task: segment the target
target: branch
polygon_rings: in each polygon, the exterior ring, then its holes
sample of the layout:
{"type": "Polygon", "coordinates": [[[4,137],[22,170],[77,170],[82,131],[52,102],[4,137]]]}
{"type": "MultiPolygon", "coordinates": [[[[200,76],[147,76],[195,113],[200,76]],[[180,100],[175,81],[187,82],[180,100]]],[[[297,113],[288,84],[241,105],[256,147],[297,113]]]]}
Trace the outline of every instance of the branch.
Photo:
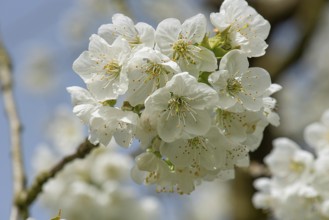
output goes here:
{"type": "MultiPolygon", "coordinates": [[[[21,145],[21,136],[22,126],[19,117],[17,113],[17,109],[13,94],[12,87],[13,84],[12,79],[11,64],[10,59],[4,47],[0,41],[0,77],[1,89],[3,94],[5,111],[9,122],[11,139],[11,154],[12,158],[13,180],[13,189],[14,197],[23,192],[24,192],[26,185],[26,180],[23,163],[23,159],[21,145]]],[[[15,203],[13,203],[11,214],[11,220],[17,220],[23,216],[28,215],[28,210],[19,210],[15,203]]]]}
{"type": "Polygon", "coordinates": [[[84,140],[86,141],[81,144],[80,144],[75,153],[72,154],[65,157],[60,161],[52,168],[48,171],[43,172],[38,175],[37,175],[32,184],[26,191],[27,192],[21,195],[21,196],[17,198],[16,202],[22,210],[23,209],[27,209],[36,199],[41,192],[44,185],[47,182],[52,178],[56,176],[65,166],[76,159],[80,159],[86,157],[91,151],[99,146],[100,145],[95,145],[91,143],[87,140],[84,140]]]}
{"type": "Polygon", "coordinates": [[[271,75],[273,81],[275,81],[277,77],[287,69],[300,58],[304,53],[308,45],[311,40],[322,12],[327,1],[325,0],[316,0],[312,1],[306,0],[301,0],[293,17],[294,20],[303,25],[301,31],[302,31],[300,39],[298,43],[288,56],[284,59],[278,58],[276,54],[269,49],[267,55],[256,59],[253,64],[264,68],[268,70],[271,75]],[[309,9],[312,8],[312,10],[309,9]]]}

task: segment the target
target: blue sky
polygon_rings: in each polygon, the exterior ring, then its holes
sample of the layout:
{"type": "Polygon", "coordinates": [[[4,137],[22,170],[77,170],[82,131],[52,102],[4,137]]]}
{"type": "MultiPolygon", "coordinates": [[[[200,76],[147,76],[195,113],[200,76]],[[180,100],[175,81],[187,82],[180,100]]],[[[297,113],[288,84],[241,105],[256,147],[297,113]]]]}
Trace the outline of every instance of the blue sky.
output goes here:
{"type": "MultiPolygon", "coordinates": [[[[45,1],[40,0],[28,1],[12,0],[10,1],[0,1],[0,37],[8,51],[11,57],[14,68],[14,75],[15,83],[14,92],[22,122],[24,127],[23,138],[23,146],[24,158],[28,176],[30,181],[32,176],[31,159],[33,155],[35,146],[43,140],[42,129],[44,122],[58,103],[67,103],[68,107],[70,103],[69,97],[66,93],[64,87],[73,83],[77,79],[73,73],[68,79],[67,83],[59,86],[61,90],[50,96],[36,95],[31,95],[22,85],[22,74],[18,70],[24,59],[27,52],[27,48],[33,47],[34,44],[44,42],[49,45],[56,46],[58,43],[56,38],[57,24],[60,18],[70,5],[70,1],[61,0],[45,1]]],[[[5,117],[3,109],[3,101],[1,96],[0,109],[1,107],[0,122],[0,134],[1,138],[0,145],[1,150],[0,157],[1,166],[0,167],[1,178],[0,197],[0,208],[1,218],[5,219],[9,217],[12,197],[12,179],[10,155],[10,143],[8,129],[8,122],[5,117]]],[[[33,215],[39,219],[47,219],[47,215],[42,209],[33,207],[33,215]]]]}

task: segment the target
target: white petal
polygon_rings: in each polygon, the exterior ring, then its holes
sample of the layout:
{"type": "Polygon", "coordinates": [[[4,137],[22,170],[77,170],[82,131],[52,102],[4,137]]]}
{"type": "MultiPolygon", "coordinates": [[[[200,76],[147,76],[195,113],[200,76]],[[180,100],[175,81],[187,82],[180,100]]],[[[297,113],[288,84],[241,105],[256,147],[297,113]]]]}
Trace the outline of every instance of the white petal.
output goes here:
{"type": "Polygon", "coordinates": [[[75,72],[79,74],[82,79],[83,79],[85,83],[89,83],[91,79],[93,76],[92,72],[96,72],[94,67],[95,63],[95,62],[90,59],[90,55],[89,51],[84,51],[74,62],[72,67],[75,72]]]}
{"type": "Polygon", "coordinates": [[[98,34],[110,44],[113,43],[116,38],[117,38],[117,34],[115,30],[115,25],[111,24],[104,24],[100,26],[98,30],[98,34]]]}
{"type": "Polygon", "coordinates": [[[145,23],[141,22],[140,22],[136,24],[135,27],[137,30],[141,41],[146,47],[150,47],[152,48],[154,47],[155,39],[155,31],[153,27],[145,23]]]}
{"type": "Polygon", "coordinates": [[[73,86],[71,87],[67,87],[67,90],[71,95],[73,105],[76,105],[90,103],[96,103],[95,99],[92,97],[89,91],[83,88],[77,86],[73,86]]]}
{"type": "Polygon", "coordinates": [[[329,130],[329,110],[326,110],[321,117],[321,121],[329,130]]]}
{"type": "Polygon", "coordinates": [[[87,85],[89,90],[91,91],[99,101],[103,101],[111,99],[118,99],[116,98],[120,95],[116,93],[115,93],[112,86],[115,82],[116,81],[104,79],[103,81],[96,81],[87,85]]]}
{"type": "Polygon", "coordinates": [[[195,54],[197,64],[198,63],[199,63],[198,67],[200,71],[211,72],[215,71],[217,68],[217,60],[214,53],[206,48],[200,46],[199,48],[202,49],[197,53],[199,54],[195,54]]]}
{"type": "Polygon", "coordinates": [[[126,59],[127,59],[130,54],[131,50],[128,41],[124,39],[119,37],[120,38],[115,39],[115,40],[111,46],[111,50],[110,54],[113,54],[114,56],[113,58],[117,60],[121,66],[126,59]]]}
{"type": "Polygon", "coordinates": [[[90,104],[82,104],[73,107],[73,113],[83,121],[83,123],[88,124],[90,120],[92,113],[96,111],[97,110],[97,106],[90,104]]]}
{"type": "Polygon", "coordinates": [[[186,20],[182,25],[182,34],[186,39],[187,37],[188,42],[191,42],[192,44],[199,43],[202,41],[205,35],[206,31],[207,24],[205,16],[202,14],[198,14],[186,20]]]}
{"type": "Polygon", "coordinates": [[[241,79],[241,83],[245,91],[250,95],[254,97],[262,96],[265,91],[265,90],[269,88],[271,84],[271,80],[270,76],[267,71],[261,68],[258,68],[254,67],[256,68],[251,68],[245,73],[243,75],[241,79]]]}
{"type": "Polygon", "coordinates": [[[222,58],[219,68],[221,70],[227,70],[232,74],[235,76],[238,74],[245,72],[248,70],[249,64],[247,57],[243,54],[237,50],[233,50],[229,52],[222,58]]]}
{"type": "Polygon", "coordinates": [[[219,94],[219,99],[218,106],[224,109],[227,109],[235,105],[237,102],[236,98],[226,93],[222,94],[219,94]]]}
{"type": "Polygon", "coordinates": [[[282,86],[278,84],[272,83],[274,84],[270,84],[272,85],[268,88],[267,93],[263,94],[266,96],[269,96],[281,90],[282,88],[282,86]]]}
{"type": "Polygon", "coordinates": [[[90,41],[88,49],[91,53],[101,53],[105,54],[110,51],[110,45],[101,37],[99,35],[93,34],[89,39],[90,41]]]}
{"type": "Polygon", "coordinates": [[[171,142],[179,138],[182,134],[183,126],[184,128],[183,122],[179,122],[179,120],[177,116],[169,116],[166,114],[162,114],[157,125],[157,130],[160,137],[160,138],[166,142],[171,142]]]}
{"type": "Polygon", "coordinates": [[[319,123],[314,123],[309,125],[305,128],[304,135],[305,141],[311,146],[316,149],[319,150],[318,148],[320,147],[319,144],[323,140],[325,139],[327,134],[328,134],[328,131],[326,127],[319,123]]]}
{"type": "Polygon", "coordinates": [[[191,154],[188,154],[189,151],[190,153],[190,149],[186,148],[188,147],[187,140],[181,139],[178,140],[170,143],[167,143],[161,146],[160,149],[161,154],[169,158],[172,163],[179,168],[183,168],[188,166],[192,164],[192,160],[193,158],[191,154]]]}
{"type": "Polygon", "coordinates": [[[127,130],[117,130],[119,131],[115,131],[113,134],[114,137],[116,142],[121,146],[124,147],[129,147],[132,141],[133,135],[131,131],[127,130]]]}
{"type": "Polygon", "coordinates": [[[211,125],[211,122],[210,115],[207,111],[201,110],[195,110],[195,112],[193,115],[188,113],[187,114],[185,120],[185,131],[190,134],[197,136],[205,135],[208,131],[211,125]]]}
{"type": "Polygon", "coordinates": [[[109,146],[110,142],[112,138],[112,134],[110,130],[107,129],[105,125],[107,125],[103,118],[97,117],[93,117],[90,121],[90,131],[89,140],[94,144],[99,143],[105,146],[109,146]]]}
{"type": "Polygon", "coordinates": [[[177,40],[179,35],[181,31],[181,24],[179,20],[177,19],[172,18],[168,18],[159,23],[156,30],[155,37],[155,38],[157,45],[160,49],[165,55],[170,56],[172,52],[172,44],[177,40]]]}
{"type": "Polygon", "coordinates": [[[238,97],[241,101],[241,103],[247,110],[254,111],[258,111],[263,107],[263,103],[261,98],[255,98],[246,93],[240,93],[239,92],[238,97]]]}

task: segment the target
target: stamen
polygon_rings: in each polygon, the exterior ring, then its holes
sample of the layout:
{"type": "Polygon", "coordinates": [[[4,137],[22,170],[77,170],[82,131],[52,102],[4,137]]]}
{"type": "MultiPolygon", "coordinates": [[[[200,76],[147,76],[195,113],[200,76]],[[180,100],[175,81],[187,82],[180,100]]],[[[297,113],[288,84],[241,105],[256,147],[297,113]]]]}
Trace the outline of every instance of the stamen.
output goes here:
{"type": "Polygon", "coordinates": [[[173,44],[172,48],[174,51],[173,56],[173,60],[176,61],[182,58],[183,59],[188,63],[191,64],[196,64],[193,53],[194,51],[194,53],[199,51],[199,48],[190,46],[190,43],[185,40],[182,35],[180,35],[178,40],[173,44]]]}
{"type": "Polygon", "coordinates": [[[235,95],[243,90],[243,88],[239,79],[237,78],[229,78],[227,81],[227,90],[230,95],[235,96],[235,95]]]}
{"type": "Polygon", "coordinates": [[[178,116],[179,121],[178,126],[180,126],[182,122],[183,125],[187,124],[185,122],[187,114],[187,113],[191,115],[191,116],[194,120],[196,123],[196,119],[195,115],[196,113],[194,109],[190,106],[188,98],[186,97],[177,96],[172,93],[171,94],[171,99],[169,99],[168,104],[168,110],[167,121],[169,117],[178,116]]]}
{"type": "Polygon", "coordinates": [[[120,75],[121,69],[121,67],[116,60],[112,60],[106,64],[103,68],[105,70],[106,74],[107,74],[111,77],[109,78],[116,78],[120,75]]]}

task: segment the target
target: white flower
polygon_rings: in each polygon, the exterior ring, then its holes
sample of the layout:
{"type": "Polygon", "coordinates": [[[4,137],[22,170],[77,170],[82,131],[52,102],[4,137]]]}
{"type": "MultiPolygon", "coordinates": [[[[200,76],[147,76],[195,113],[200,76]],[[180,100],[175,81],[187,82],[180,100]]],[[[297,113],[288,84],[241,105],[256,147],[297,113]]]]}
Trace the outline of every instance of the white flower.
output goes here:
{"type": "Polygon", "coordinates": [[[323,113],[323,114],[320,122],[316,122],[309,125],[305,128],[304,135],[306,142],[315,149],[318,154],[319,154],[324,150],[328,151],[329,149],[329,110],[328,110],[323,113]]]}
{"type": "Polygon", "coordinates": [[[313,184],[316,189],[322,194],[320,195],[327,197],[329,200],[329,189],[328,191],[329,178],[327,174],[328,174],[329,170],[329,151],[324,151],[320,153],[314,164],[314,175],[313,184]]]}
{"type": "Polygon", "coordinates": [[[104,39],[97,35],[92,35],[90,39],[89,50],[82,53],[73,64],[74,71],[79,74],[86,84],[91,93],[99,100],[106,101],[104,100],[115,99],[126,92],[128,88],[128,80],[125,65],[130,54],[130,48],[128,42],[121,38],[117,38],[110,46],[104,39]]]}
{"type": "Polygon", "coordinates": [[[115,140],[120,146],[127,147],[131,144],[132,140],[138,120],[138,115],[132,112],[127,111],[123,111],[119,109],[107,106],[102,106],[93,113],[93,116],[90,120],[90,134],[89,139],[93,144],[100,143],[108,147],[113,136],[115,140]]]}
{"type": "MultiPolygon", "coordinates": [[[[269,96],[280,89],[278,85],[271,85],[270,75],[262,68],[249,68],[248,57],[262,55],[267,45],[264,41],[268,34],[269,24],[243,0],[226,0],[219,13],[210,16],[218,31],[216,36],[208,38],[206,16],[199,14],[182,22],[173,18],[166,19],[159,24],[156,30],[144,23],[135,24],[130,18],[121,14],[115,14],[112,18],[112,23],[100,26],[97,35],[91,35],[88,51],[83,52],[73,64],[74,71],[81,76],[87,86],[87,90],[77,87],[68,87],[74,107],[73,112],[89,127],[89,140],[93,143],[108,146],[115,140],[122,147],[130,147],[134,137],[139,140],[141,152],[136,158],[136,164],[131,171],[131,176],[137,183],[154,184],[159,192],[176,192],[180,194],[190,194],[201,181],[226,180],[234,178],[236,167],[249,166],[249,151],[255,150],[259,145],[263,136],[264,129],[269,123],[279,125],[279,116],[274,112],[277,101],[269,96]],[[218,68],[218,58],[223,58],[218,68]]],[[[84,206],[94,206],[120,208],[122,197],[131,198],[130,191],[123,193],[119,189],[121,183],[113,183],[114,179],[122,181],[126,177],[119,174],[125,172],[129,162],[123,159],[106,156],[94,156],[95,162],[87,168],[90,174],[70,186],[76,188],[71,192],[72,197],[67,201],[67,206],[76,208],[73,203],[74,199],[85,201],[84,206]]],[[[114,218],[137,217],[116,212],[109,212],[105,207],[102,212],[92,213],[99,217],[105,213],[114,218]]],[[[124,206],[129,209],[129,205],[124,206]]]]}
{"type": "Polygon", "coordinates": [[[142,194],[139,195],[134,186],[131,186],[125,177],[129,176],[129,170],[128,166],[131,165],[131,159],[126,155],[122,155],[118,152],[113,151],[113,146],[110,148],[100,148],[96,149],[83,160],[76,160],[72,163],[66,166],[56,177],[45,184],[41,198],[41,202],[49,208],[56,211],[65,207],[62,214],[68,219],[75,219],[88,220],[94,218],[100,220],[119,219],[126,220],[135,218],[143,220],[152,219],[159,219],[153,205],[149,211],[145,204],[145,199],[150,198],[142,194]]]}
{"type": "Polygon", "coordinates": [[[198,168],[177,168],[165,159],[161,158],[160,152],[157,151],[153,152],[147,152],[143,153],[136,157],[136,166],[132,170],[131,174],[134,181],[140,184],[142,183],[147,184],[155,184],[158,192],[176,192],[180,194],[188,194],[192,192],[195,188],[195,181],[205,174],[203,171],[198,168]]]}
{"type": "Polygon", "coordinates": [[[263,132],[268,123],[262,112],[242,111],[244,112],[231,112],[220,109],[216,109],[216,115],[215,120],[216,124],[224,135],[231,140],[237,143],[243,144],[247,146],[252,151],[256,149],[259,145],[261,141],[263,136],[263,132]]]}
{"type": "Polygon", "coordinates": [[[57,157],[47,144],[39,144],[36,148],[36,150],[34,154],[35,155],[32,162],[32,166],[35,172],[38,173],[43,171],[47,171],[52,168],[52,167],[57,161],[57,157]]]}
{"type": "Polygon", "coordinates": [[[73,87],[68,87],[67,90],[70,93],[71,97],[71,101],[73,105],[73,113],[82,120],[83,123],[88,124],[93,112],[95,112],[98,108],[102,106],[92,95],[89,91],[83,88],[75,86],[71,86],[73,87]]]}
{"type": "Polygon", "coordinates": [[[171,142],[182,137],[188,138],[206,134],[210,127],[211,121],[210,114],[206,109],[211,109],[217,104],[218,100],[216,92],[211,88],[205,84],[196,82],[198,81],[186,72],[175,75],[166,85],[166,86],[155,91],[145,102],[145,112],[157,116],[156,123],[157,131],[161,139],[167,142],[171,142]]]}
{"type": "Polygon", "coordinates": [[[328,218],[329,218],[329,199],[325,201],[324,201],[321,206],[321,214],[324,214],[322,215],[328,218]]]}
{"type": "MultiPolygon", "coordinates": [[[[329,168],[329,150],[317,146],[315,134],[310,142],[315,148],[317,157],[314,159],[312,154],[307,151],[303,150],[294,142],[286,138],[282,138],[274,140],[274,150],[265,158],[265,162],[269,168],[272,174],[272,178],[266,181],[267,184],[260,184],[261,180],[255,181],[255,187],[261,191],[255,194],[253,201],[255,206],[262,208],[271,209],[274,215],[278,219],[291,220],[300,219],[305,220],[311,219],[324,220],[328,219],[329,214],[329,192],[328,188],[329,180],[328,176],[329,168]]],[[[328,115],[328,110],[323,115],[324,118],[328,115]]],[[[317,124],[324,125],[320,123],[313,123],[317,124]]],[[[320,134],[317,138],[321,138],[320,134]]],[[[305,131],[305,136],[308,134],[305,131]]],[[[314,132],[312,130],[308,132],[314,132]]]]}
{"type": "Polygon", "coordinates": [[[156,120],[156,116],[154,115],[148,114],[145,110],[142,115],[141,115],[136,128],[136,132],[135,136],[140,142],[140,146],[142,149],[146,149],[151,146],[157,136],[156,124],[154,124],[156,120]]]}
{"type": "Polygon", "coordinates": [[[313,155],[306,151],[300,149],[298,145],[292,141],[286,138],[279,138],[273,141],[274,149],[265,159],[265,162],[268,166],[275,179],[277,179],[279,184],[281,183],[285,184],[295,182],[304,182],[309,180],[310,173],[313,166],[313,162],[314,160],[313,155]]]}
{"type": "Polygon", "coordinates": [[[271,84],[271,80],[267,71],[261,68],[248,68],[249,66],[248,60],[246,56],[242,54],[237,50],[233,50],[225,55],[220,62],[219,71],[212,73],[209,77],[209,81],[210,83],[218,93],[220,101],[218,105],[224,109],[230,108],[231,111],[242,111],[244,108],[251,111],[259,111],[263,105],[263,95],[270,86],[271,84]]]}
{"type": "Polygon", "coordinates": [[[233,142],[230,142],[228,138],[226,141],[227,142],[227,146],[225,163],[223,169],[224,173],[220,173],[220,174],[224,180],[230,179],[234,178],[234,170],[235,166],[244,167],[249,166],[249,157],[248,153],[249,151],[246,146],[242,145],[239,145],[233,142]]]}
{"type": "Polygon", "coordinates": [[[279,199],[279,203],[275,209],[274,214],[278,219],[289,220],[301,219],[304,220],[323,220],[328,219],[323,217],[319,211],[320,205],[321,203],[319,199],[317,191],[311,187],[307,185],[299,184],[294,184],[296,185],[291,185],[283,189],[280,196],[276,197],[278,201],[279,199]]]}
{"type": "Polygon", "coordinates": [[[212,127],[204,136],[198,136],[191,139],[180,139],[170,143],[166,143],[160,146],[160,150],[161,154],[167,157],[174,164],[176,168],[193,167],[199,168],[202,167],[208,170],[213,170],[220,169],[224,165],[226,157],[226,149],[228,146],[226,138],[221,135],[219,131],[216,127],[212,127]]]}
{"type": "Polygon", "coordinates": [[[153,48],[154,44],[154,34],[155,30],[149,25],[145,23],[140,22],[135,25],[133,21],[128,17],[122,14],[114,14],[112,18],[113,24],[106,24],[101,26],[98,31],[98,34],[103,38],[110,44],[115,41],[116,37],[121,37],[128,41],[132,48],[133,47],[140,44],[144,46],[153,48]]]}
{"type": "Polygon", "coordinates": [[[131,175],[134,181],[140,184],[142,183],[149,184],[157,184],[157,191],[162,191],[173,192],[173,183],[172,185],[173,174],[168,165],[165,161],[158,157],[152,152],[146,152],[141,154],[136,157],[136,166],[134,166],[131,172],[131,175]]]}
{"type": "Polygon", "coordinates": [[[225,37],[227,41],[225,47],[228,47],[228,49],[239,49],[245,54],[249,57],[256,57],[261,56],[265,54],[265,50],[268,46],[265,41],[269,33],[270,27],[269,22],[256,12],[252,7],[248,6],[247,1],[243,0],[225,0],[222,5],[220,9],[219,13],[211,13],[210,18],[212,24],[218,29],[219,33],[227,32],[225,37]]]}
{"type": "Polygon", "coordinates": [[[91,176],[93,180],[94,181],[101,185],[106,183],[106,181],[127,181],[129,176],[130,170],[132,168],[133,162],[132,158],[131,158],[127,155],[122,154],[114,152],[110,152],[112,153],[101,153],[96,155],[94,159],[96,161],[92,164],[91,171],[91,176]]]}
{"type": "Polygon", "coordinates": [[[256,192],[252,199],[252,201],[255,207],[258,208],[266,209],[270,208],[273,204],[273,200],[274,200],[271,190],[272,190],[272,182],[270,178],[268,178],[263,177],[255,180],[253,184],[256,189],[261,192],[256,192]]]}
{"type": "Polygon", "coordinates": [[[21,77],[18,83],[22,83],[25,88],[34,95],[40,95],[44,96],[46,95],[50,95],[55,92],[58,88],[60,84],[60,78],[54,61],[55,59],[55,53],[48,48],[44,46],[35,47],[38,45],[33,45],[33,48],[27,50],[25,56],[25,60],[23,60],[23,65],[19,65],[18,68],[19,68],[18,72],[22,73],[21,77]]]}
{"type": "Polygon", "coordinates": [[[175,175],[172,181],[172,183],[176,188],[176,192],[180,194],[189,194],[193,191],[195,190],[195,182],[200,179],[200,170],[192,167],[188,168],[176,168],[175,171],[175,175]]]}
{"type": "Polygon", "coordinates": [[[279,126],[280,124],[280,118],[279,116],[274,110],[276,107],[277,100],[272,97],[269,96],[276,92],[281,90],[282,88],[280,85],[276,84],[271,84],[271,86],[265,91],[263,99],[264,113],[266,117],[268,122],[272,124],[274,126],[279,126]]]}
{"type": "Polygon", "coordinates": [[[55,114],[47,124],[47,135],[51,140],[56,147],[61,153],[66,154],[73,153],[71,152],[75,151],[79,144],[82,143],[85,138],[85,133],[83,127],[83,125],[79,119],[68,110],[68,108],[61,106],[56,110],[55,114]]]}
{"type": "MultiPolygon", "coordinates": [[[[140,219],[147,220],[161,219],[161,213],[162,205],[158,199],[157,197],[153,196],[145,196],[145,197],[140,199],[139,204],[141,210],[140,215],[141,215],[140,219]]],[[[133,216],[129,219],[132,219],[136,217],[137,216],[133,216]]]]}
{"type": "Polygon", "coordinates": [[[182,71],[186,71],[195,76],[198,77],[199,73],[203,71],[210,72],[214,71],[217,67],[217,61],[215,56],[213,52],[201,46],[195,45],[201,43],[206,33],[206,20],[205,15],[199,14],[195,16],[187,19],[182,25],[179,20],[172,18],[166,19],[160,22],[156,30],[155,38],[158,47],[161,52],[169,57],[174,61],[178,63],[182,70],[182,71]]]}
{"type": "Polygon", "coordinates": [[[129,84],[129,88],[126,94],[127,98],[126,99],[130,104],[134,106],[138,104],[144,104],[145,99],[150,95],[156,90],[164,86],[166,82],[170,80],[175,73],[181,72],[179,67],[176,63],[172,61],[166,56],[157,51],[150,48],[142,48],[141,50],[137,51],[134,55],[130,60],[128,66],[129,84]]]}

